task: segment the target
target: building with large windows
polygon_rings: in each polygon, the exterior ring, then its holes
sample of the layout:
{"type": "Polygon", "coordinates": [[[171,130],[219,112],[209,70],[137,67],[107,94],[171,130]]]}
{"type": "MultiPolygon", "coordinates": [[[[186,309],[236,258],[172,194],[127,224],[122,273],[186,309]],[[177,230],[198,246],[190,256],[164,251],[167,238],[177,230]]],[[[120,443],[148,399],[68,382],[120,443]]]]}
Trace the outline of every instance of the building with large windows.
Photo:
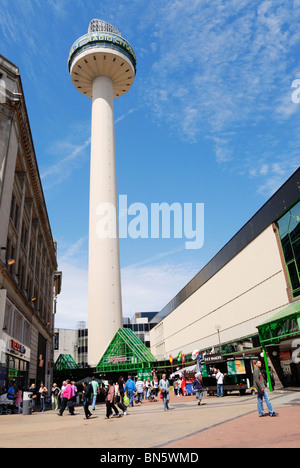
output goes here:
{"type": "Polygon", "coordinates": [[[295,338],[300,337],[300,168],[286,182],[214,257],[155,317],[158,323],[150,330],[151,351],[157,360],[168,359],[170,355],[176,358],[179,352],[189,355],[196,349],[204,353],[221,348],[223,354],[231,356],[235,353],[250,354],[261,352],[262,344],[283,383],[300,381],[300,365],[293,361],[293,345],[295,338]]]}
{"type": "Polygon", "coordinates": [[[57,271],[56,243],[52,236],[31,133],[19,70],[16,66],[0,55],[0,231],[0,388],[6,387],[12,379],[26,389],[31,382],[50,384],[53,365],[53,333],[56,296],[60,293],[61,283],[61,273],[57,271]]]}

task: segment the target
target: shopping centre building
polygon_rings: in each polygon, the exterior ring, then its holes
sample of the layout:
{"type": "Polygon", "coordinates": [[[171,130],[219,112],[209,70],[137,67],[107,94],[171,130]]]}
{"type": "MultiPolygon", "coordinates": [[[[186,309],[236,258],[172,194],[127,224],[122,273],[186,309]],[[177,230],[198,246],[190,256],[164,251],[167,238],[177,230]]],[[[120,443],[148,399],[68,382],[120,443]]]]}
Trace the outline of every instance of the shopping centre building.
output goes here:
{"type": "Polygon", "coordinates": [[[16,66],[0,55],[0,239],[0,391],[13,380],[22,387],[28,388],[29,383],[35,382],[38,386],[42,381],[48,386],[52,380],[53,360],[53,332],[56,297],[61,287],[61,273],[57,271],[56,243],[52,236],[31,133],[19,70],[16,66]]]}
{"type": "Polygon", "coordinates": [[[157,360],[173,358],[176,364],[176,357],[180,351],[188,357],[195,349],[202,353],[221,350],[224,356],[260,354],[264,348],[282,383],[287,385],[300,382],[300,366],[297,359],[300,334],[300,169],[298,169],[284,184],[211,260],[156,316],[157,324],[150,332],[151,351],[157,360]]]}

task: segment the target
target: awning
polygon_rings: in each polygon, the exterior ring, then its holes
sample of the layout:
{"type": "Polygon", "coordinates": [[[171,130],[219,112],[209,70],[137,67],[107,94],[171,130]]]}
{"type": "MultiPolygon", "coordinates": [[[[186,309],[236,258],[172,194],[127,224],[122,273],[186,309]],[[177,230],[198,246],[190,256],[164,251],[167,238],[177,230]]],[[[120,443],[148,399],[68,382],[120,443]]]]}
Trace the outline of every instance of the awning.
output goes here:
{"type": "Polygon", "coordinates": [[[180,369],[177,371],[171,374],[170,377],[172,378],[185,373],[197,372],[197,366],[196,364],[185,368],[180,369]]]}
{"type": "Polygon", "coordinates": [[[260,341],[262,345],[266,346],[274,344],[279,344],[280,341],[284,339],[289,338],[300,333],[300,301],[297,301],[290,304],[279,311],[274,315],[262,323],[261,325],[257,326],[259,333],[260,341]]]}

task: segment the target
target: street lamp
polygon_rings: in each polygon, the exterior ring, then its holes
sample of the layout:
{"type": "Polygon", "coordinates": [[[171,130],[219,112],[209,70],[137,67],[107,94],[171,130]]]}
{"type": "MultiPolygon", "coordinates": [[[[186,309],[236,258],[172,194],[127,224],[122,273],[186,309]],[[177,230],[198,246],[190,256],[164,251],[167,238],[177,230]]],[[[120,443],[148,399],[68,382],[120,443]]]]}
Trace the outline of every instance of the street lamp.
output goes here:
{"type": "Polygon", "coordinates": [[[215,330],[216,329],[218,333],[219,345],[219,351],[221,354],[221,345],[220,334],[221,326],[218,322],[215,326],[215,330]]]}

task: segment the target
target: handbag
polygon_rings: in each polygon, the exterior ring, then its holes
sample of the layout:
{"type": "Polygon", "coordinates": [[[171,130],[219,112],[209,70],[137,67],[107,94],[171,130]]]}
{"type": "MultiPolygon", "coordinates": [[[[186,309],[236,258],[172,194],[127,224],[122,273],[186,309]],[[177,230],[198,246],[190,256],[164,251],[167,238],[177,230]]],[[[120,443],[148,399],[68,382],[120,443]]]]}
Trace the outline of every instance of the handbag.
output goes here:
{"type": "Polygon", "coordinates": [[[124,403],[127,404],[129,403],[129,398],[126,394],[123,399],[124,403]]]}

